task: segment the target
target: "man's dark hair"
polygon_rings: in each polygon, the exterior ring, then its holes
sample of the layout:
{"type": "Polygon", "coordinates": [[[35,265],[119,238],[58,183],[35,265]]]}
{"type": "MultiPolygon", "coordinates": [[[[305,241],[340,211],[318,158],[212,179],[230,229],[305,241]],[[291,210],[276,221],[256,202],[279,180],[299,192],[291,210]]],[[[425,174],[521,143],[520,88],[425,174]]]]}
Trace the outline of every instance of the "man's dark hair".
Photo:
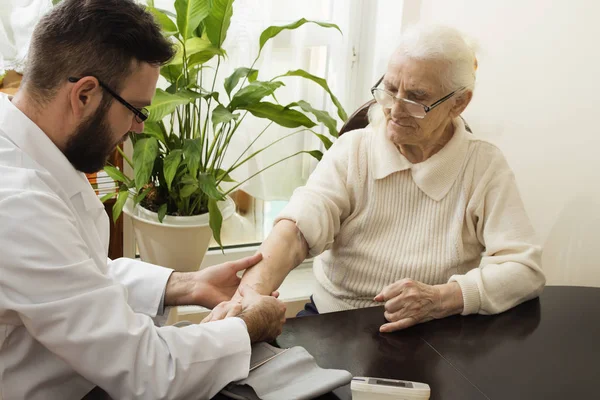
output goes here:
{"type": "Polygon", "coordinates": [[[64,0],[40,20],[34,31],[29,51],[24,77],[24,85],[41,105],[55,97],[58,87],[70,77],[95,76],[114,90],[119,91],[127,77],[132,73],[137,61],[161,66],[174,56],[174,47],[162,34],[152,15],[132,0],[64,0]]]}

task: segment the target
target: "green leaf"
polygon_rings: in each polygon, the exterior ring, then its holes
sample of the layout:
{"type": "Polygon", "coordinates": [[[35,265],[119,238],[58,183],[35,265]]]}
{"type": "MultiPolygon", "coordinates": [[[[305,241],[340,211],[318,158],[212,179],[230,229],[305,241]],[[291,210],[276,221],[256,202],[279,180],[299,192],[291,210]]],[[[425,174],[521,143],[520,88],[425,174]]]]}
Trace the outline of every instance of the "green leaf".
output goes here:
{"type": "Polygon", "coordinates": [[[111,192],[113,193],[109,193],[101,197],[100,200],[103,204],[104,203],[109,200],[113,198],[117,195],[117,192],[111,192]]]}
{"type": "Polygon", "coordinates": [[[312,151],[307,151],[305,152],[309,154],[313,157],[319,161],[322,159],[323,155],[322,151],[314,150],[312,151]]]}
{"type": "Polygon", "coordinates": [[[166,143],[166,139],[165,134],[162,127],[161,126],[158,122],[145,122],[144,126],[144,130],[143,133],[155,138],[161,142],[166,143]]]}
{"type": "Polygon", "coordinates": [[[298,111],[277,104],[266,102],[260,102],[241,107],[241,108],[249,111],[256,117],[268,119],[282,126],[290,128],[294,128],[302,126],[310,128],[315,126],[316,124],[302,113],[298,111]]]}
{"type": "Polygon", "coordinates": [[[258,75],[258,70],[243,67],[241,68],[237,68],[232,74],[232,75],[225,79],[224,87],[228,95],[230,96],[231,92],[237,85],[240,79],[245,78],[243,77],[248,77],[249,82],[253,82],[257,79],[258,75]]]}
{"type": "Polygon", "coordinates": [[[106,166],[102,169],[107,173],[107,175],[115,181],[120,182],[127,184],[131,181],[131,180],[124,175],[123,172],[116,168],[112,166],[106,166]]]}
{"type": "Polygon", "coordinates": [[[184,141],[183,148],[183,153],[186,160],[188,169],[190,172],[191,176],[195,178],[197,176],[200,165],[201,158],[202,152],[202,143],[200,138],[195,139],[188,139],[184,141]]]}
{"type": "Polygon", "coordinates": [[[59,3],[60,3],[61,0],[52,0],[52,4],[55,6],[59,3]]]}
{"type": "Polygon", "coordinates": [[[218,189],[215,177],[210,174],[200,174],[198,181],[200,189],[211,199],[218,200],[224,200],[224,196],[218,189]]]}
{"type": "Polygon", "coordinates": [[[307,23],[317,24],[322,27],[329,28],[333,28],[337,29],[341,33],[342,33],[340,29],[336,24],[307,20],[304,18],[286,25],[280,26],[271,26],[265,29],[261,34],[259,41],[260,46],[259,50],[259,54],[267,41],[276,36],[283,30],[294,30],[307,23]]]}
{"type": "Polygon", "coordinates": [[[144,138],[137,141],[134,147],[133,159],[135,175],[135,182],[138,192],[145,184],[149,183],[153,170],[154,163],[158,155],[158,141],[154,138],[144,138]]]}
{"type": "Polygon", "coordinates": [[[226,54],[224,50],[212,46],[191,56],[188,60],[188,67],[191,67],[204,64],[210,60],[216,55],[220,55],[222,56],[226,54]]]}
{"type": "Polygon", "coordinates": [[[284,85],[283,83],[278,81],[270,82],[254,81],[237,92],[232,99],[228,107],[229,110],[232,111],[237,108],[244,108],[244,106],[252,105],[258,102],[265,97],[273,94],[275,90],[284,85]]]}
{"type": "Polygon", "coordinates": [[[147,195],[150,191],[154,189],[154,187],[150,186],[146,188],[138,195],[135,195],[133,201],[134,199],[134,205],[136,205],[140,203],[147,195]]]}
{"type": "Polygon", "coordinates": [[[297,105],[300,107],[306,112],[312,113],[316,118],[320,122],[324,124],[328,129],[330,134],[334,137],[338,137],[337,124],[335,118],[331,117],[329,113],[323,110],[314,109],[308,102],[301,100],[297,102],[287,106],[290,107],[297,105]]]}
{"type": "MultiPolygon", "coordinates": [[[[194,55],[198,53],[202,52],[213,47],[211,43],[208,39],[204,38],[197,37],[193,37],[185,40],[185,54],[188,60],[194,55]]],[[[177,51],[174,57],[167,65],[179,65],[183,63],[184,50],[181,44],[177,42],[177,51]]]]}
{"type": "Polygon", "coordinates": [[[164,159],[164,163],[163,167],[164,177],[167,184],[168,189],[171,190],[172,182],[177,172],[177,170],[181,162],[183,155],[182,150],[177,149],[170,152],[164,159]]]}
{"type": "Polygon", "coordinates": [[[165,203],[160,206],[158,212],[158,216],[159,222],[161,222],[162,223],[167,212],[167,204],[165,203]]]}
{"type": "Polygon", "coordinates": [[[310,131],[319,138],[324,145],[325,149],[328,150],[333,144],[330,139],[323,135],[315,132],[314,131],[310,131]]]}
{"type": "Polygon", "coordinates": [[[190,99],[174,94],[168,93],[161,89],[157,89],[151,105],[148,108],[149,114],[148,122],[152,122],[161,121],[164,117],[169,115],[175,111],[178,106],[190,103],[190,99]]]}
{"type": "Polygon", "coordinates": [[[129,195],[129,194],[128,190],[123,190],[118,193],[118,197],[117,200],[113,206],[113,219],[114,223],[116,223],[120,216],[122,212],[122,210],[129,195]]]}
{"type": "Polygon", "coordinates": [[[217,201],[209,197],[208,203],[209,217],[209,225],[213,233],[213,237],[220,247],[222,247],[221,238],[221,230],[223,219],[220,209],[218,207],[217,201]]]}
{"type": "Polygon", "coordinates": [[[199,24],[209,15],[210,9],[210,0],[175,0],[175,8],[177,16],[177,25],[184,40],[193,37],[195,31],[199,24]]]}
{"type": "Polygon", "coordinates": [[[239,114],[235,114],[231,113],[228,109],[221,105],[218,105],[213,111],[212,116],[212,120],[213,126],[215,126],[222,123],[226,123],[236,119],[239,117],[239,114]]]}
{"type": "Polygon", "coordinates": [[[189,197],[199,189],[199,187],[196,181],[195,182],[186,184],[184,184],[181,188],[179,192],[181,197],[185,198],[189,197]]]}
{"type": "Polygon", "coordinates": [[[177,34],[178,32],[177,26],[175,24],[167,15],[152,6],[148,6],[147,9],[155,18],[159,25],[160,25],[164,35],[168,37],[177,34]]]}
{"type": "Polygon", "coordinates": [[[217,181],[232,182],[236,182],[235,180],[231,178],[227,171],[220,169],[218,169],[216,175],[217,181]]]}
{"type": "Polygon", "coordinates": [[[166,78],[168,82],[175,84],[178,80],[183,78],[183,72],[182,65],[172,65],[168,64],[161,67],[160,72],[161,75],[166,78]]]}
{"type": "MultiPolygon", "coordinates": [[[[313,81],[319,85],[329,94],[332,101],[336,107],[338,112],[338,115],[342,121],[346,121],[348,117],[340,102],[330,89],[326,80],[322,78],[313,75],[302,69],[297,70],[289,71],[285,74],[279,76],[273,79],[281,77],[290,76],[296,76],[304,78],[313,81]]],[[[337,133],[333,136],[337,137],[337,133]]]]}
{"type": "Polygon", "coordinates": [[[233,11],[233,4],[234,0],[212,0],[212,7],[208,16],[204,22],[207,36],[216,47],[221,48],[222,45],[226,37],[230,24],[233,11]]]}

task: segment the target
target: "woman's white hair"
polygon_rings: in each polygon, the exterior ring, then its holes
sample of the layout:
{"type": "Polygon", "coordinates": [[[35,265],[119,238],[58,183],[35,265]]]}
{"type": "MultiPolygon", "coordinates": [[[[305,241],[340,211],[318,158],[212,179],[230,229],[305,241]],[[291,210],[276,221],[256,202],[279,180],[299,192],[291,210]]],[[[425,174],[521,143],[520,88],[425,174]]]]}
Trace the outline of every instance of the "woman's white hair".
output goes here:
{"type": "Polygon", "coordinates": [[[401,35],[400,42],[395,53],[400,53],[411,59],[440,61],[447,64],[441,76],[443,86],[448,90],[455,90],[461,87],[473,88],[475,82],[477,63],[474,48],[460,31],[452,27],[440,25],[412,25],[401,35]]]}
{"type": "MultiPolygon", "coordinates": [[[[423,25],[419,24],[408,27],[401,36],[399,44],[393,55],[400,53],[411,59],[436,61],[444,63],[448,67],[439,72],[443,88],[449,92],[464,87],[472,91],[475,83],[477,64],[474,45],[458,30],[449,26],[437,25],[423,25]]],[[[372,126],[377,125],[384,120],[384,115],[380,106],[376,103],[369,109],[369,120],[372,126]]]]}

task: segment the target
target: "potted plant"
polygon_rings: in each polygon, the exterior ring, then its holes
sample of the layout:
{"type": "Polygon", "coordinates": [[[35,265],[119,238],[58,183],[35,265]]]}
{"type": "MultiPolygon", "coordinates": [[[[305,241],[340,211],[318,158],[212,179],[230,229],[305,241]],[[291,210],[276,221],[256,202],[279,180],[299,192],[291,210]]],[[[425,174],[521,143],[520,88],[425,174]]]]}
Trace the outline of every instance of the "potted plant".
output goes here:
{"type": "Polygon", "coordinates": [[[259,71],[253,68],[265,44],[282,31],[296,29],[307,23],[340,30],[335,24],[300,19],[286,26],[269,26],[259,37],[259,51],[252,66],[238,68],[223,81],[224,96],[215,90],[218,69],[227,58],[223,46],[233,13],[233,0],[175,0],[175,14],[155,8],[151,0],[147,8],[160,24],[165,35],[171,37],[177,48],[176,57],[160,70],[169,85],[166,90],[157,89],[149,110],[150,114],[143,133],[131,136],[134,147],[132,161],[123,153],[125,161],[133,168],[134,177],[130,178],[114,167],[108,166],[104,169],[120,186],[118,193],[109,194],[102,200],[117,197],[112,213],[115,221],[123,211],[132,217],[136,236],[142,259],[181,270],[194,270],[200,265],[212,236],[220,246],[222,222],[236,211],[228,195],[257,174],[289,158],[306,153],[320,160],[322,153],[318,150],[298,151],[265,168],[241,182],[234,182],[229,175],[246,162],[279,141],[296,134],[315,134],[327,150],[332,144],[329,138],[312,130],[322,123],[332,137],[337,137],[337,122],[331,115],[301,100],[285,105],[266,99],[284,87],[283,78],[294,77],[310,80],[325,90],[336,107],[339,118],[343,121],[348,117],[325,80],[300,69],[293,70],[269,80],[258,80],[259,71]],[[250,146],[229,167],[223,164],[225,154],[232,140],[248,113],[270,121],[266,128],[257,134],[250,146]],[[273,124],[299,129],[250,154],[250,147],[273,124]],[[222,188],[225,182],[231,183],[229,189],[222,188]]]}

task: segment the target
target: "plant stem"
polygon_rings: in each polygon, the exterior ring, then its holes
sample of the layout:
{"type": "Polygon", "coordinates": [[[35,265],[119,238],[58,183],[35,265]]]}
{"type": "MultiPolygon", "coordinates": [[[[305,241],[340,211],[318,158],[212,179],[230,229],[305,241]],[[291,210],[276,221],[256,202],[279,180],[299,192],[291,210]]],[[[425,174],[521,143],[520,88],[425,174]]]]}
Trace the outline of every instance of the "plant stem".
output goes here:
{"type": "Polygon", "coordinates": [[[223,194],[226,196],[230,193],[234,191],[240,186],[254,177],[268,169],[280,163],[297,155],[304,153],[308,153],[309,152],[304,150],[295,153],[280,160],[276,162],[271,164],[255,173],[248,178],[236,185],[225,193],[223,194]]]}
{"type": "Polygon", "coordinates": [[[133,163],[130,159],[124,152],[122,148],[119,146],[117,146],[117,150],[121,155],[125,161],[126,161],[131,168],[133,168],[133,163]]]}
{"type": "MultiPolygon", "coordinates": [[[[205,150],[205,159],[206,163],[204,166],[205,170],[208,165],[209,160],[208,159],[208,134],[207,130],[209,119],[211,119],[210,113],[210,109],[212,101],[212,96],[209,96],[208,101],[207,110],[207,114],[203,131],[203,138],[204,136],[203,145],[203,150],[205,150]]],[[[214,75],[212,84],[211,93],[214,92],[215,87],[219,68],[221,61],[221,57],[222,56],[218,55],[217,67],[216,67],[214,75]]]]}
{"type": "Polygon", "coordinates": [[[293,132],[278,139],[261,149],[253,153],[242,161],[238,163],[236,162],[230,169],[228,173],[233,171],[254,157],[258,154],[267,149],[271,147],[279,142],[299,133],[306,131],[308,129],[303,129],[305,130],[300,130],[293,132]]]}

